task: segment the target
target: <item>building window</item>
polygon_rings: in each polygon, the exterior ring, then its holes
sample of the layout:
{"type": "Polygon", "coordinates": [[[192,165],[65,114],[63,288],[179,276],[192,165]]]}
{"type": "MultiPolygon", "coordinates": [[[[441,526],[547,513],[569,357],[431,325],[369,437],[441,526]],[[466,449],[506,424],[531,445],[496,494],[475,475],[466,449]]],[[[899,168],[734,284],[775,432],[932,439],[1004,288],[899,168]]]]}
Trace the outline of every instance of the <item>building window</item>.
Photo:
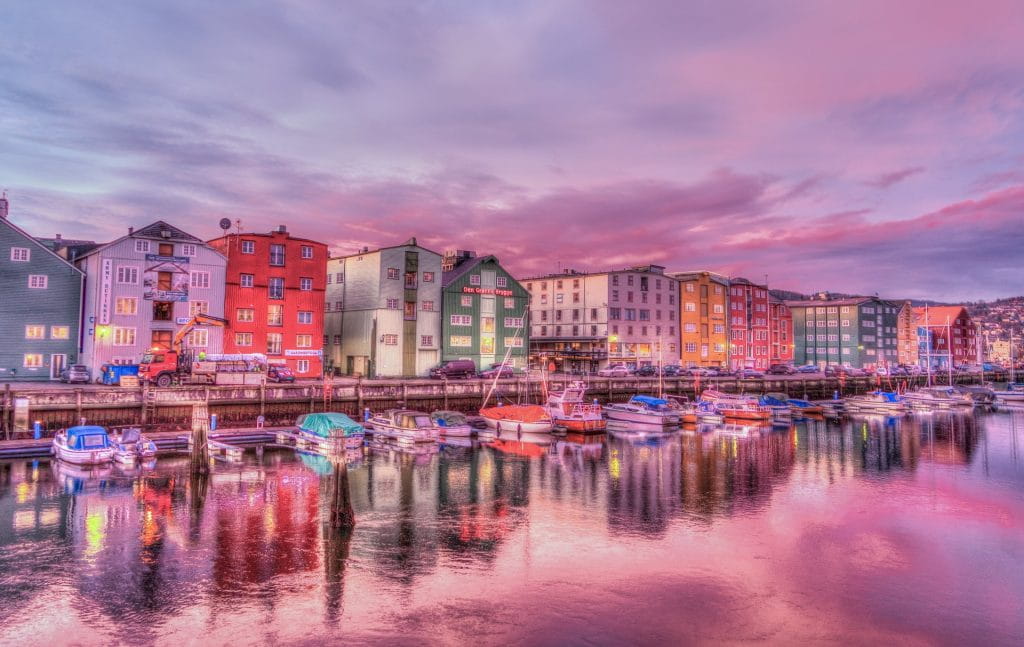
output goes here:
{"type": "Polygon", "coordinates": [[[285,246],[281,244],[271,244],[269,252],[269,264],[272,266],[285,266],[285,246]]]}
{"type": "Polygon", "coordinates": [[[724,312],[724,308],[722,304],[714,304],[713,307],[713,313],[718,314],[723,314],[724,312]]]}
{"type": "Polygon", "coordinates": [[[150,242],[147,240],[135,240],[135,251],[138,253],[150,253],[150,242]]]}
{"type": "Polygon", "coordinates": [[[31,353],[23,355],[23,367],[30,368],[39,368],[43,366],[43,354],[31,353]]]}
{"type": "Polygon", "coordinates": [[[191,301],[189,305],[189,316],[192,317],[196,316],[198,314],[205,314],[209,312],[208,303],[207,301],[191,301]]]}
{"type": "Polygon", "coordinates": [[[388,267],[387,270],[387,279],[394,280],[398,280],[400,273],[398,268],[392,268],[388,267]]]}
{"type": "Polygon", "coordinates": [[[190,286],[193,288],[210,288],[210,272],[195,271],[190,273],[190,286]]]}
{"type": "Polygon", "coordinates": [[[310,246],[301,246],[301,259],[313,259],[313,248],[310,246]]]}
{"type": "Polygon", "coordinates": [[[505,309],[514,309],[515,307],[515,299],[513,298],[504,298],[504,305],[505,309]]]}
{"type": "Polygon", "coordinates": [[[26,325],[25,339],[45,339],[45,326],[41,325],[26,325]]]}
{"type": "Polygon", "coordinates": [[[685,343],[685,351],[689,353],[693,353],[697,351],[697,346],[695,342],[689,342],[685,343]]]}
{"type": "Polygon", "coordinates": [[[138,284],[138,268],[133,266],[119,266],[117,269],[117,283],[122,284],[138,284]]]}
{"type": "Polygon", "coordinates": [[[412,321],[416,319],[416,302],[405,302],[404,307],[403,318],[408,321],[412,321]]]}
{"type": "Polygon", "coordinates": [[[420,346],[426,348],[431,348],[434,346],[433,335],[422,335],[421,338],[420,346]]]}
{"type": "Polygon", "coordinates": [[[173,303],[169,302],[153,301],[152,318],[155,321],[171,321],[173,318],[173,303]]]}
{"type": "Polygon", "coordinates": [[[268,281],[268,297],[272,299],[284,299],[284,279],[280,277],[271,277],[268,281]]]}
{"type": "Polygon", "coordinates": [[[541,334],[542,336],[546,336],[547,334],[547,326],[541,326],[541,334]]]}
{"type": "Polygon", "coordinates": [[[339,347],[341,344],[341,335],[334,335],[333,340],[334,345],[338,345],[339,347]]]}
{"type": "Polygon", "coordinates": [[[333,275],[329,272],[326,276],[326,284],[330,285],[331,284],[332,284],[333,275]]]}
{"type": "Polygon", "coordinates": [[[409,290],[413,290],[417,289],[417,272],[406,272],[404,278],[404,289],[409,290]]]}
{"type": "Polygon", "coordinates": [[[472,326],[472,317],[469,315],[464,315],[454,314],[450,316],[450,324],[454,326],[472,326]]]}
{"type": "Polygon", "coordinates": [[[30,248],[11,247],[10,260],[20,262],[28,262],[30,259],[30,248]]]}
{"type": "Polygon", "coordinates": [[[474,274],[470,276],[470,284],[473,286],[481,286],[481,276],[478,274],[474,274]]]}
{"type": "Polygon", "coordinates": [[[48,286],[48,275],[29,275],[28,280],[28,287],[34,289],[46,289],[48,286]]]}
{"type": "Polygon", "coordinates": [[[138,302],[136,298],[132,297],[118,297],[115,301],[115,314],[120,315],[136,315],[138,302]]]}
{"type": "Polygon", "coordinates": [[[266,337],[267,341],[267,355],[278,355],[282,354],[283,340],[283,335],[280,333],[268,333],[266,337]]]}
{"type": "Polygon", "coordinates": [[[430,312],[434,310],[434,301],[423,301],[420,308],[424,311],[430,312]]]}
{"type": "Polygon", "coordinates": [[[398,334],[383,334],[383,341],[384,345],[388,345],[392,346],[397,345],[398,341],[398,334]]]}
{"type": "Polygon", "coordinates": [[[267,326],[282,326],[283,324],[284,306],[280,304],[272,304],[268,306],[267,326]]]}
{"type": "Polygon", "coordinates": [[[208,329],[194,329],[190,334],[190,338],[189,345],[193,347],[200,347],[204,348],[208,346],[208,329]]]}
{"type": "Polygon", "coordinates": [[[331,303],[329,302],[325,302],[324,307],[324,311],[326,312],[330,312],[331,310],[331,303]]]}
{"type": "Polygon", "coordinates": [[[696,310],[696,304],[693,302],[686,302],[684,305],[684,310],[687,312],[695,312],[696,310]]]}
{"type": "Polygon", "coordinates": [[[313,324],[313,313],[310,311],[298,311],[298,324],[313,324]]]}
{"type": "Polygon", "coordinates": [[[523,325],[523,318],[517,317],[504,317],[504,327],[514,329],[521,328],[523,325]]]}
{"type": "Polygon", "coordinates": [[[240,282],[239,280],[240,287],[250,287],[250,288],[254,286],[254,274],[244,274],[240,274],[240,282]]]}
{"type": "Polygon", "coordinates": [[[136,342],[136,329],[127,327],[114,327],[112,333],[112,344],[115,346],[134,346],[136,342]]]}
{"type": "Polygon", "coordinates": [[[301,374],[308,373],[310,370],[310,360],[298,360],[296,363],[296,371],[301,374]]]}
{"type": "Polygon", "coordinates": [[[694,323],[685,323],[684,325],[684,329],[683,329],[685,333],[695,333],[696,331],[696,324],[694,323]]]}
{"type": "Polygon", "coordinates": [[[236,322],[254,322],[254,309],[250,308],[236,308],[236,322]]]}
{"type": "Polygon", "coordinates": [[[619,284],[619,275],[615,274],[617,275],[612,275],[612,285],[614,286],[618,286],[619,284]]]}
{"type": "Polygon", "coordinates": [[[435,273],[433,272],[423,272],[423,281],[426,282],[433,282],[434,280],[435,273]]]}
{"type": "Polygon", "coordinates": [[[399,300],[396,298],[388,298],[386,301],[386,305],[387,309],[397,310],[399,307],[399,300]]]}
{"type": "MultiPolygon", "coordinates": [[[[496,288],[507,288],[507,277],[503,276],[497,276],[496,279],[496,288]]],[[[574,287],[578,287],[578,279],[574,283],[574,287]]]]}
{"type": "Polygon", "coordinates": [[[246,254],[255,254],[255,242],[251,240],[241,240],[241,253],[246,254]]]}
{"type": "Polygon", "coordinates": [[[251,347],[253,342],[253,333],[247,332],[235,332],[235,342],[236,346],[243,347],[251,347]]]}
{"type": "Polygon", "coordinates": [[[453,347],[472,347],[472,337],[468,336],[460,335],[451,335],[449,341],[449,345],[453,347]]]}
{"type": "Polygon", "coordinates": [[[70,330],[69,326],[51,326],[51,339],[66,340],[70,338],[70,330]]]}
{"type": "Polygon", "coordinates": [[[340,311],[344,310],[344,302],[342,301],[336,301],[335,304],[335,309],[336,311],[340,311]]]}
{"type": "Polygon", "coordinates": [[[335,276],[335,282],[339,284],[344,283],[344,273],[340,272],[337,272],[335,276]]]}
{"type": "Polygon", "coordinates": [[[311,291],[313,286],[313,282],[312,278],[306,277],[302,277],[300,280],[300,291],[311,291]]]}
{"type": "Polygon", "coordinates": [[[194,244],[181,244],[181,255],[185,257],[195,257],[197,254],[197,246],[194,244]]]}

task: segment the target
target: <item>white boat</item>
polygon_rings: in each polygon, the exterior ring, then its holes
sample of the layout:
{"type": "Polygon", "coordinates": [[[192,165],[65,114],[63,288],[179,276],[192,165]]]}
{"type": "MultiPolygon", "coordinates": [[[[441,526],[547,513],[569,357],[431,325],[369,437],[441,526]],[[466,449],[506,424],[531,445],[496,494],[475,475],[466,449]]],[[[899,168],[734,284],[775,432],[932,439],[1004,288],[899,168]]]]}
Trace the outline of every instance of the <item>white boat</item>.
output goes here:
{"type": "Polygon", "coordinates": [[[100,426],[76,426],[64,431],[58,431],[53,440],[52,452],[58,459],[78,465],[97,465],[110,463],[114,457],[115,450],[112,444],[106,429],[100,426]]]}
{"type": "Polygon", "coordinates": [[[904,413],[907,407],[906,401],[899,394],[890,392],[877,391],[869,394],[849,396],[844,400],[844,405],[847,412],[858,413],[881,413],[885,414],[904,413]]]}
{"type": "Polygon", "coordinates": [[[110,434],[111,443],[114,448],[114,461],[126,465],[133,465],[137,463],[141,463],[155,459],[157,452],[157,445],[147,437],[143,436],[139,428],[131,427],[110,434]]]}
{"type": "Polygon", "coordinates": [[[1000,390],[994,392],[997,402],[1008,404],[1024,404],[1024,385],[1016,383],[1010,383],[1005,391],[1000,390]]]}
{"type": "Polygon", "coordinates": [[[294,435],[298,446],[326,455],[340,454],[344,451],[360,449],[364,443],[365,429],[361,423],[353,420],[344,413],[332,412],[303,414],[297,418],[294,435]]]}
{"type": "Polygon", "coordinates": [[[649,396],[633,395],[627,403],[615,403],[604,406],[604,414],[611,421],[639,424],[650,426],[672,426],[679,425],[681,421],[681,414],[678,408],[672,407],[667,400],[649,396]]]}
{"type": "Polygon", "coordinates": [[[435,411],[430,414],[431,419],[439,428],[440,434],[448,438],[455,437],[470,437],[473,433],[473,428],[469,423],[466,415],[456,411],[435,411]]]}
{"type": "Polygon", "coordinates": [[[398,440],[417,442],[436,442],[440,430],[427,413],[412,410],[398,409],[392,409],[372,417],[370,421],[376,436],[391,438],[398,440]]]}
{"type": "Polygon", "coordinates": [[[973,407],[975,403],[971,394],[959,392],[955,389],[950,387],[926,387],[904,393],[903,397],[911,407],[938,408],[973,407]]]}
{"type": "Polygon", "coordinates": [[[571,432],[604,432],[606,425],[601,406],[595,403],[589,403],[585,401],[586,386],[583,382],[575,381],[568,384],[564,390],[559,392],[554,391],[549,394],[546,408],[552,419],[554,426],[559,427],[571,432]]]}
{"type": "Polygon", "coordinates": [[[499,432],[540,433],[547,433],[553,430],[553,421],[548,411],[540,405],[514,405],[510,404],[481,409],[480,414],[484,419],[489,428],[494,429],[499,432]]]}

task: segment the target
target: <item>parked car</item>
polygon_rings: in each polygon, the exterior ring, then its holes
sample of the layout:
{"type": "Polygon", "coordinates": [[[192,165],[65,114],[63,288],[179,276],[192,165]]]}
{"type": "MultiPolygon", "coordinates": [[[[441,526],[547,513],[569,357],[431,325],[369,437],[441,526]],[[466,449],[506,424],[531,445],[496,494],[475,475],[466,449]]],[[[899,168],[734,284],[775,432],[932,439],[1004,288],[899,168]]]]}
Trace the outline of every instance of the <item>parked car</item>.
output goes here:
{"type": "Polygon", "coordinates": [[[811,374],[820,372],[821,369],[816,365],[812,364],[808,364],[796,368],[795,371],[796,373],[805,374],[811,374]]]}
{"type": "Polygon", "coordinates": [[[692,376],[696,376],[707,377],[712,376],[712,369],[705,367],[690,367],[686,370],[686,374],[692,376]]]}
{"type": "Polygon", "coordinates": [[[89,383],[91,378],[89,369],[85,365],[75,364],[67,367],[62,370],[60,376],[60,381],[66,383],[89,383]]]}
{"type": "Polygon", "coordinates": [[[772,364],[767,370],[767,374],[774,375],[792,375],[796,373],[796,369],[790,365],[784,364],[772,364]]]}
{"type": "Polygon", "coordinates": [[[651,365],[647,365],[639,367],[636,371],[634,375],[641,377],[654,377],[658,376],[658,367],[651,365]]]}
{"type": "Polygon", "coordinates": [[[597,375],[601,377],[626,377],[632,374],[630,369],[623,364],[614,364],[599,370],[597,375]]]}
{"type": "Polygon", "coordinates": [[[295,383],[295,376],[291,369],[285,366],[272,366],[268,367],[267,378],[268,381],[282,383],[295,383]]]}
{"type": "Polygon", "coordinates": [[[736,376],[741,379],[755,379],[764,377],[764,373],[755,369],[749,368],[745,368],[737,371],[736,376]]]}
{"type": "Polygon", "coordinates": [[[480,377],[486,379],[505,378],[510,378],[515,376],[515,371],[513,366],[498,362],[490,365],[490,367],[480,372],[480,377]]]}
{"type": "Polygon", "coordinates": [[[476,377],[477,373],[476,365],[472,360],[464,359],[458,359],[456,360],[446,360],[436,367],[432,368],[429,372],[429,377],[437,379],[456,379],[461,378],[466,379],[476,377]]]}
{"type": "Polygon", "coordinates": [[[662,370],[662,375],[666,377],[677,377],[685,374],[685,370],[679,365],[665,365],[662,370]]]}

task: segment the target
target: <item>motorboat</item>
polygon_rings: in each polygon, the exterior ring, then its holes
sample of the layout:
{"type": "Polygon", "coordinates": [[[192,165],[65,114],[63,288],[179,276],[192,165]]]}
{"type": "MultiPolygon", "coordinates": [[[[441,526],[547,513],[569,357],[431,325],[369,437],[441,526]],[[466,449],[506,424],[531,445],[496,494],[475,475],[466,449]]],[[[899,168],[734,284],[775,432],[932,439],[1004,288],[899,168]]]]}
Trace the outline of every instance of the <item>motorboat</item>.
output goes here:
{"type": "Polygon", "coordinates": [[[628,402],[608,404],[604,408],[604,413],[610,421],[659,426],[673,426],[681,423],[681,414],[679,409],[670,405],[669,400],[641,395],[633,395],[628,402]]]}
{"type": "Polygon", "coordinates": [[[130,427],[109,434],[111,443],[114,448],[114,461],[126,465],[133,465],[137,463],[141,463],[155,459],[157,452],[157,446],[153,441],[142,435],[140,428],[130,427]]]}
{"type": "Polygon", "coordinates": [[[1007,404],[1024,404],[1024,384],[1018,383],[1009,383],[1006,390],[995,391],[995,397],[997,402],[1007,404]]]}
{"type": "Polygon", "coordinates": [[[561,391],[552,391],[548,397],[546,408],[551,417],[554,426],[573,432],[591,433],[604,431],[606,427],[606,422],[602,414],[602,407],[595,402],[589,403],[585,401],[586,386],[583,382],[575,381],[570,383],[561,391]]]}
{"type": "Polygon", "coordinates": [[[996,403],[996,391],[989,386],[983,385],[958,385],[953,387],[959,392],[970,394],[976,405],[990,405],[996,403]]]}
{"type": "Polygon", "coordinates": [[[844,406],[848,412],[867,413],[881,413],[885,414],[904,413],[907,407],[906,401],[900,394],[892,392],[876,391],[868,394],[849,396],[845,398],[844,406]]]}
{"type": "Polygon", "coordinates": [[[712,402],[701,400],[694,402],[689,402],[679,396],[669,396],[669,404],[678,411],[680,415],[680,423],[685,424],[716,423],[720,423],[724,421],[724,417],[719,413],[712,402]]]}
{"type": "Polygon", "coordinates": [[[52,452],[58,459],[78,465],[98,465],[110,463],[114,457],[115,449],[105,428],[100,426],[76,426],[63,431],[58,431],[53,439],[52,452]]]}
{"type": "Polygon", "coordinates": [[[372,417],[370,421],[375,435],[403,441],[419,442],[435,442],[438,438],[440,429],[431,418],[429,414],[418,411],[402,409],[392,409],[372,417]]]}
{"type": "Polygon", "coordinates": [[[724,402],[716,403],[716,409],[727,421],[732,420],[744,420],[766,422],[771,420],[773,416],[773,410],[765,405],[747,403],[735,401],[726,401],[724,402]]]}
{"type": "Polygon", "coordinates": [[[468,437],[472,435],[474,430],[468,420],[466,415],[460,412],[443,410],[431,413],[430,417],[438,427],[441,435],[448,437],[468,437]]]}
{"type": "Polygon", "coordinates": [[[824,415],[824,407],[807,400],[790,398],[787,401],[790,407],[792,414],[797,416],[820,415],[824,415]]]}
{"type": "Polygon", "coordinates": [[[489,427],[497,431],[529,433],[549,433],[553,428],[553,421],[549,412],[545,407],[538,405],[507,404],[481,409],[480,413],[489,427]]]}
{"type": "Polygon", "coordinates": [[[915,407],[936,408],[972,407],[976,404],[971,394],[961,392],[951,387],[933,386],[903,393],[902,396],[909,406],[915,407]]]}
{"type": "Polygon", "coordinates": [[[788,419],[792,417],[792,409],[789,403],[787,395],[781,394],[769,393],[758,397],[758,404],[770,409],[773,418],[778,419],[788,419]]]}
{"type": "Polygon", "coordinates": [[[344,413],[332,412],[304,414],[298,417],[294,434],[297,441],[306,447],[321,454],[337,454],[344,450],[357,449],[362,447],[366,431],[362,424],[353,420],[344,413]]]}

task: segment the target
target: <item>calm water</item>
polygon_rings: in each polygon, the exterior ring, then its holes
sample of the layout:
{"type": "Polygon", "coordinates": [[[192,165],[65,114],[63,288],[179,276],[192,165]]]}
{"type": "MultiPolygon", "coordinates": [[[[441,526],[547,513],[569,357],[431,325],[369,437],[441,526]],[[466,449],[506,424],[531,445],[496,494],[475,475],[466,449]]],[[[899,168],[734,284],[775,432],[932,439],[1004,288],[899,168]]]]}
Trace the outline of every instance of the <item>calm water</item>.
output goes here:
{"type": "Polygon", "coordinates": [[[656,439],[620,437],[557,440],[548,446],[510,441],[464,447],[443,445],[432,453],[410,454],[387,448],[367,449],[350,463],[348,475],[359,526],[350,534],[331,532],[322,523],[337,473],[330,464],[282,450],[248,454],[243,465],[218,465],[206,484],[189,481],[182,458],[167,458],[151,469],[86,473],[41,461],[0,462],[0,644],[295,644],[319,642],[418,644],[665,644],[761,641],[776,644],[1022,644],[1024,627],[1024,414],[935,414],[897,421],[868,417],[833,426],[818,421],[752,437],[683,432],[656,439]]]}

